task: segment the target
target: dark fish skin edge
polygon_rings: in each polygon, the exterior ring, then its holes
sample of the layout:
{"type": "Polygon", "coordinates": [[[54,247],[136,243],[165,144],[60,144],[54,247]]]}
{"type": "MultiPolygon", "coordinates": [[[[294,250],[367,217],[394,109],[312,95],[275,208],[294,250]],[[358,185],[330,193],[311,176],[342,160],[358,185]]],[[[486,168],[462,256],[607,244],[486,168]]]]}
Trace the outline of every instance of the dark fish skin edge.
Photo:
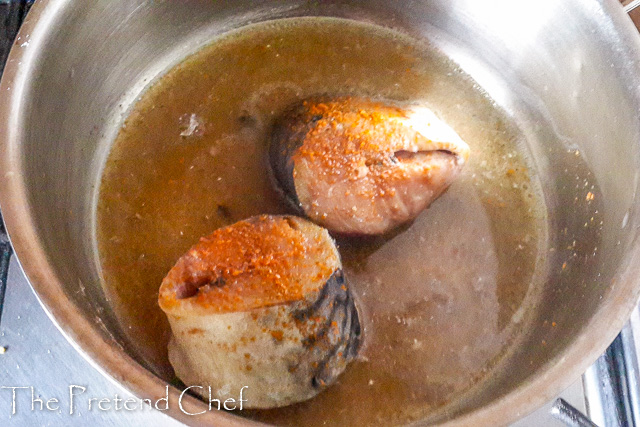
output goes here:
{"type": "Polygon", "coordinates": [[[304,119],[307,119],[306,107],[300,103],[294,105],[287,110],[280,117],[274,124],[271,134],[271,139],[269,147],[269,167],[279,189],[283,194],[289,204],[295,209],[297,213],[306,216],[302,208],[296,192],[293,175],[294,164],[293,157],[296,151],[301,147],[308,132],[312,129],[316,122],[322,118],[321,116],[313,117],[306,124],[304,119]]]}
{"type": "Polygon", "coordinates": [[[294,312],[294,318],[300,322],[312,322],[319,317],[325,319],[314,332],[313,338],[305,340],[303,344],[308,348],[308,359],[302,363],[315,367],[311,370],[311,385],[317,389],[323,389],[335,382],[350,361],[355,358],[360,347],[361,341],[361,327],[357,310],[353,296],[345,283],[343,271],[339,269],[334,272],[319,292],[317,299],[310,305],[294,312]],[[338,339],[333,345],[331,342],[331,333],[336,324],[338,329],[338,339]]]}

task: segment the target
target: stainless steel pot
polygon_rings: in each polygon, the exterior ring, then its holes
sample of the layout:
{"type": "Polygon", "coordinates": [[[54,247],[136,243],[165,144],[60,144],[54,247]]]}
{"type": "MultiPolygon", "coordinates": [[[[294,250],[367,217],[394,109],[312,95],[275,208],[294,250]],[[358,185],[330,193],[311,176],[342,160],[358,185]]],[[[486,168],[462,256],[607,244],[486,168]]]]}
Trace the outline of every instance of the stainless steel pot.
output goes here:
{"type": "MultiPolygon", "coordinates": [[[[101,289],[95,248],[94,225],[95,190],[105,158],[124,114],[150,80],[222,32],[252,22],[290,16],[329,15],[373,22],[426,38],[461,65],[518,123],[527,136],[530,153],[543,181],[551,228],[548,279],[533,323],[504,364],[478,391],[454,402],[429,421],[446,425],[503,425],[544,404],[577,378],[610,343],[636,303],[640,290],[639,202],[640,156],[640,37],[615,0],[539,0],[535,2],[499,0],[312,1],[243,1],[41,0],[33,7],[13,49],[0,88],[0,203],[15,251],[35,291],[53,320],[82,353],[100,370],[141,397],[157,399],[164,395],[166,382],[139,363],[118,325],[101,289]],[[588,200],[590,187],[598,190],[598,199],[588,200]],[[583,159],[588,169],[575,166],[583,159]]],[[[168,412],[190,425],[245,425],[247,421],[225,413],[210,412],[190,418],[175,405],[168,412]]],[[[188,412],[200,412],[205,404],[190,397],[182,403],[188,412]]],[[[170,389],[170,399],[176,401],[180,390],[170,389]]]]}

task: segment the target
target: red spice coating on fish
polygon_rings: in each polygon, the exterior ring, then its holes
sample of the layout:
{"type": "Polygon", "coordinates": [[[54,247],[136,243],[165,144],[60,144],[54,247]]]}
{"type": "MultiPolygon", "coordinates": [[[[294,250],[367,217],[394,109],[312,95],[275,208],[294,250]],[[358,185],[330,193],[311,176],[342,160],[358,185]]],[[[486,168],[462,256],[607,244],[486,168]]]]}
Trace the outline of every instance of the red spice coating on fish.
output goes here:
{"type": "Polygon", "coordinates": [[[291,109],[277,122],[272,135],[270,158],[273,173],[280,186],[291,200],[311,219],[333,231],[352,234],[380,234],[414,218],[444,191],[459,173],[469,154],[469,148],[454,131],[436,117],[430,110],[419,106],[403,107],[360,98],[309,99],[291,109]]]}
{"type": "Polygon", "coordinates": [[[160,289],[159,302],[171,326],[172,336],[168,345],[168,356],[177,376],[187,385],[211,386],[212,395],[222,400],[246,386],[246,408],[269,408],[287,405],[309,399],[335,382],[358,351],[361,331],[354,299],[345,283],[337,248],[326,230],[304,219],[290,216],[265,216],[251,218],[221,229],[204,238],[179,259],[163,281],[160,289]]]}
{"type": "Polygon", "coordinates": [[[304,220],[295,217],[263,215],[251,218],[217,230],[209,236],[204,237],[184,255],[178,261],[162,282],[159,297],[159,305],[166,311],[182,308],[186,304],[217,313],[249,310],[303,299],[306,293],[313,291],[315,286],[320,286],[340,267],[338,254],[326,231],[304,220]]]}

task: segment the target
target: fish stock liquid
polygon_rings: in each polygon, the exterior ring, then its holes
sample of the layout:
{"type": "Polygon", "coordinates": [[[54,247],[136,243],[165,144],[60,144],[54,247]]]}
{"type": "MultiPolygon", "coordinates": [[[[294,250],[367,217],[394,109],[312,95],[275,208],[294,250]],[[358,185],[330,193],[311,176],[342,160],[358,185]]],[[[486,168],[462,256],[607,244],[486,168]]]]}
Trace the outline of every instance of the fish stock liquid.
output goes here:
{"type": "Polygon", "coordinates": [[[420,419],[481,383],[509,350],[534,308],[544,269],[542,254],[546,245],[547,221],[537,178],[526,159],[521,132],[472,80],[432,47],[389,29],[332,18],[295,18],[257,24],[231,32],[191,56],[153,83],[133,106],[114,143],[103,172],[96,213],[98,247],[105,290],[123,330],[138,353],[136,357],[169,382],[173,376],[166,349],[171,330],[157,302],[159,284],[178,258],[205,234],[252,215],[291,213],[270,181],[266,160],[270,126],[283,110],[300,99],[319,94],[356,95],[427,105],[469,144],[472,153],[462,173],[449,189],[412,223],[384,237],[360,238],[336,237],[348,283],[358,302],[365,341],[357,360],[351,363],[333,386],[307,402],[267,411],[243,411],[242,415],[280,425],[397,425],[420,419]]]}

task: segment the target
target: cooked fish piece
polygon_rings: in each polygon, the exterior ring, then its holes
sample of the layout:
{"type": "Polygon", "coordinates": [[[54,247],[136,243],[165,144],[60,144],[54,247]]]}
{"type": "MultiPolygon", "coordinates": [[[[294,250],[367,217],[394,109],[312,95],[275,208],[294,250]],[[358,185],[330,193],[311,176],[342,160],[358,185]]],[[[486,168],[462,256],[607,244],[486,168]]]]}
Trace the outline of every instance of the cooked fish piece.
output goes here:
{"type": "Polygon", "coordinates": [[[272,174],[289,201],[312,220],[332,231],[349,234],[380,234],[413,219],[440,195],[460,173],[469,155],[469,147],[450,127],[436,117],[432,111],[423,106],[400,106],[367,99],[346,97],[331,99],[311,99],[294,106],[279,119],[273,129],[269,154],[272,174]]]}
{"type": "Polygon", "coordinates": [[[207,386],[212,386],[212,399],[238,398],[240,388],[245,387],[246,408],[270,408],[283,406],[309,399],[333,383],[355,356],[360,342],[360,324],[354,300],[345,282],[337,248],[326,230],[304,219],[292,216],[264,216],[250,218],[220,229],[202,239],[177,261],[161,283],[158,303],[169,319],[172,335],[168,348],[170,361],[177,376],[186,384],[206,387],[193,390],[208,398],[207,386]]]}

